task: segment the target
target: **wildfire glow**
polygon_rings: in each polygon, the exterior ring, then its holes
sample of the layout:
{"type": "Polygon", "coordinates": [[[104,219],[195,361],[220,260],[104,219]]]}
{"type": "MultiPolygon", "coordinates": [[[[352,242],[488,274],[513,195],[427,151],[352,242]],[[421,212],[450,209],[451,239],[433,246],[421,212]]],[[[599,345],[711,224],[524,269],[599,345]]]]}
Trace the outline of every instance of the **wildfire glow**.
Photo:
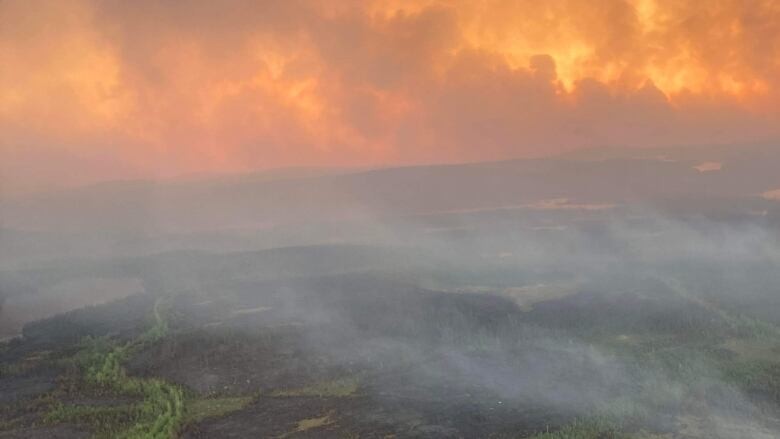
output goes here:
{"type": "Polygon", "coordinates": [[[77,0],[39,2],[12,0],[0,3],[0,145],[6,175],[14,175],[13,167],[35,165],[54,182],[79,166],[84,179],[113,175],[230,170],[302,164],[371,164],[474,160],[550,154],[580,147],[608,145],[646,146],[721,141],[753,141],[780,138],[780,95],[780,1],[609,0],[596,4],[583,0],[318,1],[136,2],[77,0]],[[40,156],[55,152],[63,161],[41,165],[40,156]]]}

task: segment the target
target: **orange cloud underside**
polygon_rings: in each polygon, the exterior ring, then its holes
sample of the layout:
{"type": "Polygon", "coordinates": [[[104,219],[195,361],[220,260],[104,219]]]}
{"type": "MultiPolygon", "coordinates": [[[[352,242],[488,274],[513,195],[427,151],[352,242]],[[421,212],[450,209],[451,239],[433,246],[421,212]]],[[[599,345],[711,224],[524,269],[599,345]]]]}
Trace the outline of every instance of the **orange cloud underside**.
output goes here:
{"type": "Polygon", "coordinates": [[[49,164],[38,173],[64,179],[69,166],[84,166],[85,175],[242,169],[301,164],[369,164],[469,160],[550,154],[574,148],[601,145],[653,145],[777,139],[780,120],[777,91],[780,80],[780,2],[775,0],[737,1],[622,0],[486,1],[316,1],[262,2],[251,1],[133,2],[76,0],[43,2],[10,1],[0,2],[0,152],[8,163],[26,165],[50,154],[65,158],[61,169],[49,164]]]}

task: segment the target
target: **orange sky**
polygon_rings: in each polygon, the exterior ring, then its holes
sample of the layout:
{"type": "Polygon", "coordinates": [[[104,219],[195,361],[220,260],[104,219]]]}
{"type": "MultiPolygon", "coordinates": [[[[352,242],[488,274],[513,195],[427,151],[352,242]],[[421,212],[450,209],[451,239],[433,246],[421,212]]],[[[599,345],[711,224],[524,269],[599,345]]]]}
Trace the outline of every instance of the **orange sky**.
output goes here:
{"type": "Polygon", "coordinates": [[[0,12],[0,183],[15,188],[196,172],[224,172],[297,165],[370,165],[465,161],[548,155],[579,148],[610,145],[631,147],[778,140],[780,132],[780,0],[467,0],[342,0],[228,1],[2,0],[0,12]]]}

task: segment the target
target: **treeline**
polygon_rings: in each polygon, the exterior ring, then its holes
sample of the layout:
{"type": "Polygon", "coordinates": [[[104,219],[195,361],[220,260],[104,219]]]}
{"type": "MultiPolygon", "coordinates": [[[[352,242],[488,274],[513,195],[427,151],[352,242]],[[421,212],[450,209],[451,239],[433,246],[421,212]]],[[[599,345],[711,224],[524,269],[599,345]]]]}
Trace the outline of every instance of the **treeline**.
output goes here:
{"type": "Polygon", "coordinates": [[[49,346],[55,347],[73,344],[86,337],[99,337],[107,335],[119,335],[125,338],[134,338],[146,327],[153,323],[153,310],[156,296],[152,294],[136,294],[123,299],[105,304],[87,307],[26,324],[22,332],[25,340],[29,343],[42,348],[49,346]]]}

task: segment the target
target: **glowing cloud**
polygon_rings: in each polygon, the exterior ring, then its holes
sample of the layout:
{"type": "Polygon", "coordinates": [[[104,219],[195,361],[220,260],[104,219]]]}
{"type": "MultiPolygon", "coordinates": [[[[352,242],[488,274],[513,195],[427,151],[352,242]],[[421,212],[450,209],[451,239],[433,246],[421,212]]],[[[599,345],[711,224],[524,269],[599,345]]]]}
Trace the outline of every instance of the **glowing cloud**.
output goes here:
{"type": "Polygon", "coordinates": [[[57,183],[154,174],[233,170],[292,165],[442,162],[546,155],[576,148],[607,145],[646,146],[694,143],[774,140],[780,138],[780,3],[772,0],[750,1],[606,0],[597,7],[587,0],[531,1],[247,1],[134,2],[79,0],[40,2],[13,0],[0,3],[0,150],[4,180],[20,184],[57,183]]]}

